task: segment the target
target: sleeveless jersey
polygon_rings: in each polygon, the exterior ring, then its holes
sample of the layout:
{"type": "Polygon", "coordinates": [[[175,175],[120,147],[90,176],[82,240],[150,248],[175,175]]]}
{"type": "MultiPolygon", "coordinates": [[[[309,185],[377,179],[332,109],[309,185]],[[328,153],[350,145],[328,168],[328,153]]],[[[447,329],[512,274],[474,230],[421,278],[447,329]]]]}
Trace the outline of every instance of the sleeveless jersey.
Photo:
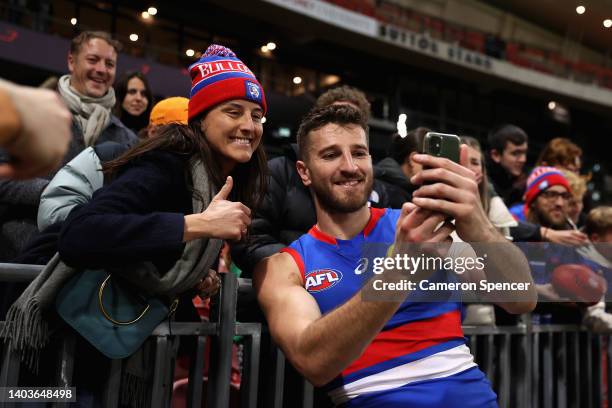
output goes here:
{"type": "MultiPolygon", "coordinates": [[[[325,386],[334,404],[353,407],[440,406],[483,407],[496,406],[496,397],[484,375],[477,367],[466,345],[461,326],[461,303],[451,299],[446,302],[417,302],[405,301],[357,360],[353,361],[335,380],[325,386]]],[[[314,297],[323,315],[346,302],[360,290],[363,285],[372,275],[359,270],[365,244],[384,247],[394,242],[396,224],[401,210],[371,208],[370,220],[362,232],[350,240],[341,240],[324,233],[315,226],[307,233],[282,250],[292,256],[299,268],[305,288],[314,297]]]]}

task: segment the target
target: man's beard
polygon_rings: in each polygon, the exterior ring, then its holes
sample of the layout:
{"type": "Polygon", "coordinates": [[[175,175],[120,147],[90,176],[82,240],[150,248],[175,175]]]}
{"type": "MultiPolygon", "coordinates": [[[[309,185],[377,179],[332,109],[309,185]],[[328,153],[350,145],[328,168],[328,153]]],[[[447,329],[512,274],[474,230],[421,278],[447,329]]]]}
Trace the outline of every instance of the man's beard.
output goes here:
{"type": "Polygon", "coordinates": [[[529,209],[527,220],[532,223],[540,225],[547,228],[551,228],[557,230],[562,230],[567,229],[568,225],[564,214],[557,220],[547,214],[539,211],[536,207],[532,205],[529,209]]]}
{"type": "Polygon", "coordinates": [[[329,213],[349,213],[357,211],[366,205],[373,189],[373,178],[366,176],[364,180],[365,183],[363,193],[361,194],[345,195],[342,197],[335,195],[332,189],[331,189],[325,184],[313,181],[310,187],[320,206],[329,213]]]}

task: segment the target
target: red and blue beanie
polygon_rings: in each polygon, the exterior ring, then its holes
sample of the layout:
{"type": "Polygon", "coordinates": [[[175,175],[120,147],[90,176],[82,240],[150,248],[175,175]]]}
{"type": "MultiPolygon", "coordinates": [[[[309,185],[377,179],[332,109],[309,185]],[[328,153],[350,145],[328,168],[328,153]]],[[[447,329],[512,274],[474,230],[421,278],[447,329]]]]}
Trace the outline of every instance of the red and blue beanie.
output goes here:
{"type": "Polygon", "coordinates": [[[528,178],[527,181],[526,191],[524,196],[525,202],[525,206],[528,207],[539,194],[554,185],[561,185],[569,192],[571,190],[568,182],[564,175],[557,168],[546,166],[540,166],[533,169],[528,178]]]}
{"type": "Polygon", "coordinates": [[[188,68],[192,79],[192,85],[188,110],[188,120],[191,120],[203,112],[225,101],[235,99],[244,99],[259,104],[262,108],[265,114],[267,107],[264,92],[262,87],[248,67],[238,59],[234,52],[227,48],[213,43],[200,59],[188,68]]]}

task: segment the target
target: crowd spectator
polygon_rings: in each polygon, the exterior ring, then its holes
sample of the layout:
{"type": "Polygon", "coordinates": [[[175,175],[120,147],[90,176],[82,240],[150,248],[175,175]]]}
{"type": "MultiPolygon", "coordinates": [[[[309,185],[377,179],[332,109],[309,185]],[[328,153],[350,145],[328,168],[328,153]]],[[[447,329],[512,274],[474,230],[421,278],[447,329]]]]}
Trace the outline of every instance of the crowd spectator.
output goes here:
{"type": "Polygon", "coordinates": [[[148,137],[153,136],[160,126],[166,125],[172,123],[180,123],[186,125],[188,124],[187,117],[189,99],[182,97],[171,97],[162,100],[156,104],[151,110],[147,132],[148,137]]]}
{"type": "MultiPolygon", "coordinates": [[[[479,193],[481,204],[491,223],[502,235],[508,239],[513,239],[510,233],[510,228],[518,226],[518,223],[492,187],[488,180],[484,163],[484,154],[478,140],[472,137],[466,136],[461,136],[461,143],[467,145],[466,152],[468,157],[462,158],[462,164],[474,172],[478,186],[479,193]]],[[[515,324],[519,316],[507,313],[500,307],[486,303],[470,303],[465,308],[463,324],[476,325],[515,324]]],[[[460,241],[460,239],[454,231],[452,235],[454,241],[460,241]]]]}
{"type": "MultiPolygon", "coordinates": [[[[161,299],[185,298],[179,304],[177,315],[181,320],[199,319],[190,302],[194,290],[200,289],[205,278],[219,254],[223,240],[240,240],[247,236],[251,214],[261,200],[266,186],[266,159],[261,141],[263,132],[262,119],[266,111],[266,101],[262,87],[254,76],[230,49],[212,44],[200,59],[190,67],[192,89],[188,113],[188,125],[177,123],[165,126],[153,137],[143,141],[112,162],[105,164],[104,170],[112,182],[97,191],[88,203],[71,211],[62,228],[59,241],[59,257],[54,257],[40,274],[13,305],[7,316],[12,317],[8,334],[14,352],[40,348],[43,322],[40,314],[31,314],[32,309],[48,311],[52,306],[56,293],[78,269],[90,268],[111,270],[145,293],[153,293],[161,299]],[[221,77],[211,74],[210,63],[225,72],[221,77]],[[51,291],[50,297],[38,297],[40,291],[51,291]],[[24,326],[20,318],[28,322],[26,331],[19,330],[24,326]],[[26,306],[32,299],[38,303],[32,308],[26,306]],[[226,63],[216,62],[222,58],[226,63]]],[[[129,358],[136,359],[138,370],[124,370],[124,374],[139,382],[138,389],[144,390],[147,376],[152,369],[150,356],[139,353],[129,358]]],[[[103,360],[92,363],[95,355],[82,360],[99,368],[86,371],[94,377],[105,373],[103,360]]],[[[94,394],[99,391],[103,380],[89,382],[94,394]]]]}
{"type": "Polygon", "coordinates": [[[549,141],[542,151],[536,162],[536,166],[550,166],[568,170],[569,171],[579,174],[582,166],[582,149],[567,138],[555,138],[549,141]]]}
{"type": "MultiPolygon", "coordinates": [[[[568,181],[560,170],[553,167],[541,166],[533,169],[527,180],[527,188],[525,194],[525,203],[513,206],[510,210],[516,218],[522,221],[526,220],[543,228],[542,239],[548,240],[547,235],[559,230],[567,230],[575,235],[575,245],[581,245],[587,243],[586,235],[574,229],[568,222],[568,204],[572,196],[570,186],[568,181]]],[[[568,263],[575,249],[560,245],[536,245],[528,243],[520,247],[525,251],[532,266],[532,271],[538,292],[541,298],[551,303],[539,303],[536,309],[536,315],[550,315],[553,322],[558,323],[574,323],[579,324],[582,318],[581,310],[568,302],[562,302],[563,298],[557,292],[551,282],[551,274],[555,266],[568,263]]]]}
{"type": "Polygon", "coordinates": [[[519,226],[511,228],[511,234],[515,242],[547,242],[558,244],[577,246],[585,244],[587,240],[587,236],[576,228],[568,221],[571,210],[570,204],[574,198],[568,179],[561,170],[551,167],[541,166],[533,170],[528,180],[528,186],[525,196],[525,203],[519,203],[509,208],[519,226]],[[550,187],[550,182],[558,183],[568,190],[564,193],[549,192],[538,198],[539,193],[550,187]],[[549,202],[548,197],[553,195],[562,199],[549,202]],[[547,175],[554,175],[549,179],[547,175]],[[537,174],[543,177],[538,178],[537,174]],[[552,172],[549,174],[543,173],[552,172]]]}
{"type": "Polygon", "coordinates": [[[568,222],[576,229],[580,229],[584,224],[586,216],[583,211],[584,207],[584,198],[587,191],[587,186],[585,177],[581,176],[575,172],[561,169],[561,171],[569,183],[571,192],[571,197],[568,203],[568,208],[567,212],[568,218],[568,222]]]}
{"type": "Polygon", "coordinates": [[[528,141],[528,137],[524,130],[514,125],[508,124],[502,126],[491,132],[488,138],[489,149],[487,159],[487,169],[490,180],[495,190],[499,195],[508,207],[522,201],[523,193],[525,189],[526,176],[524,172],[527,157],[528,141]]]}
{"type": "MultiPolygon", "coordinates": [[[[85,148],[106,141],[114,141],[122,144],[131,145],[137,141],[137,137],[110,112],[115,102],[113,86],[119,45],[108,33],[84,31],[72,40],[67,61],[70,74],[62,76],[59,81],[58,90],[61,98],[72,114],[72,136],[67,153],[63,157],[61,164],[65,164],[85,148]]],[[[1,216],[2,230],[0,236],[0,261],[9,261],[19,254],[37,231],[36,224],[36,215],[41,193],[54,173],[50,172],[45,177],[26,181],[0,181],[0,203],[3,207],[1,216]]]]}
{"type": "MultiPolygon", "coordinates": [[[[593,209],[588,213],[585,222],[585,231],[592,245],[580,247],[576,250],[593,270],[604,276],[608,285],[608,294],[612,288],[612,206],[601,206],[593,209]]],[[[610,300],[610,295],[606,294],[606,297],[596,304],[587,308],[584,315],[583,323],[588,327],[597,332],[603,332],[608,333],[612,332],[612,314],[606,312],[606,300],[610,300]]]]}
{"type": "Polygon", "coordinates": [[[608,333],[612,332],[612,315],[605,311],[605,300],[610,297],[606,292],[600,301],[585,303],[579,299],[586,293],[578,282],[583,279],[588,280],[590,288],[607,287],[603,280],[607,281],[608,292],[612,281],[612,255],[607,235],[612,229],[612,212],[609,207],[600,207],[591,211],[587,218],[587,228],[588,240],[581,246],[571,246],[548,244],[522,247],[527,253],[542,302],[536,308],[536,315],[550,315],[549,322],[556,323],[571,323],[578,324],[582,322],[589,330],[608,333]],[[567,268],[565,273],[581,274],[581,278],[577,278],[574,284],[572,279],[566,280],[561,289],[551,280],[556,268],[567,268]],[[576,269],[577,265],[581,267],[581,272],[576,269]]]}
{"type": "Polygon", "coordinates": [[[343,85],[331,89],[325,92],[318,97],[314,105],[316,107],[323,107],[333,105],[338,105],[349,104],[360,110],[365,116],[366,124],[370,118],[371,106],[365,94],[359,89],[345,85],[343,85]]]}
{"type": "Polygon", "coordinates": [[[414,187],[409,180],[417,172],[421,170],[420,165],[413,160],[414,155],[422,151],[424,135],[431,130],[423,127],[419,127],[410,131],[404,136],[396,133],[392,136],[390,145],[387,151],[387,156],[375,165],[374,174],[375,179],[383,181],[394,188],[389,188],[389,207],[394,208],[401,208],[404,202],[410,201],[414,187]]]}
{"type": "Polygon", "coordinates": [[[553,167],[542,166],[534,168],[527,180],[527,188],[525,194],[525,203],[516,205],[511,207],[511,211],[518,220],[527,221],[549,228],[558,229],[565,229],[571,226],[567,222],[568,203],[571,197],[571,189],[569,183],[561,171],[553,167]]]}
{"type": "MultiPolygon", "coordinates": [[[[486,160],[483,153],[479,143],[476,139],[469,137],[463,137],[463,142],[469,146],[467,150],[468,154],[468,164],[471,170],[475,172],[479,180],[479,186],[481,199],[483,203],[483,207],[489,216],[492,223],[507,237],[517,242],[534,241],[542,241],[542,227],[520,220],[514,220],[511,214],[508,218],[509,211],[505,202],[500,196],[494,187],[493,179],[489,177],[487,168],[498,172],[498,176],[505,174],[502,178],[502,185],[508,174],[501,165],[494,162],[489,164],[489,167],[485,165],[486,160]]],[[[505,135],[506,141],[502,146],[513,145],[505,135]]],[[[502,136],[498,135],[494,138],[498,143],[502,136]]],[[[519,138],[514,140],[520,143],[520,132],[517,132],[519,138]]],[[[512,154],[510,159],[506,158],[505,162],[510,162],[512,158],[512,154]]]]}
{"type": "Polygon", "coordinates": [[[122,123],[138,135],[141,131],[147,127],[151,110],[153,105],[153,97],[151,89],[145,75],[140,72],[128,72],[119,78],[115,86],[116,103],[113,110],[114,114],[120,119],[122,123]]]}
{"type": "Polygon", "coordinates": [[[481,146],[477,139],[467,136],[461,136],[461,142],[467,145],[467,160],[466,167],[475,173],[478,185],[481,202],[484,210],[492,224],[506,237],[510,237],[510,227],[514,227],[518,225],[510,212],[502,200],[497,194],[490,184],[486,172],[486,168],[484,164],[484,156],[481,146]]]}
{"type": "MultiPolygon", "coordinates": [[[[48,90],[19,86],[6,81],[0,80],[0,140],[0,148],[4,149],[4,154],[0,149],[0,179],[25,179],[44,175],[54,170],[59,166],[67,150],[70,137],[70,113],[54,92],[48,90]]],[[[2,218],[2,205],[0,203],[0,221],[2,218]]],[[[7,186],[0,186],[0,192],[7,186]]],[[[4,204],[5,199],[0,198],[4,204]]]]}
{"type": "MultiPolygon", "coordinates": [[[[588,235],[590,240],[595,243],[612,243],[612,206],[601,206],[595,208],[589,212],[585,222],[585,231],[588,235]]],[[[612,262],[612,252],[606,252],[604,255],[612,262]]],[[[606,247],[612,249],[611,245],[606,247]]]]}

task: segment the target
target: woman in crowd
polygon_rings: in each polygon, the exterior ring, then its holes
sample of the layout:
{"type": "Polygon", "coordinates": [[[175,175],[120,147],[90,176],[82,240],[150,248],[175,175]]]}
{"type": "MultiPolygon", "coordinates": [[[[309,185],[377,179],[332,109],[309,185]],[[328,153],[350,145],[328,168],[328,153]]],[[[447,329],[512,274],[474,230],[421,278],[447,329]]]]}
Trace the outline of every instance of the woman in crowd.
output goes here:
{"type": "MultiPolygon", "coordinates": [[[[212,44],[199,61],[191,66],[192,87],[188,110],[188,125],[177,123],[164,126],[151,138],[146,139],[116,159],[104,165],[105,172],[113,180],[95,193],[90,202],[72,211],[62,227],[59,242],[59,254],[48,263],[45,269],[14,304],[9,312],[7,331],[16,352],[27,353],[31,350],[39,350],[46,343],[47,327],[43,317],[35,311],[52,309],[59,289],[85,269],[104,269],[122,277],[141,292],[159,299],[181,299],[177,313],[183,318],[198,318],[190,301],[196,290],[209,285],[207,275],[217,259],[224,240],[234,241],[246,238],[252,214],[265,193],[267,164],[261,140],[263,131],[262,120],[267,108],[263,89],[251,71],[227,48],[212,44]],[[215,70],[211,73],[210,67],[213,62],[215,70]]],[[[151,373],[150,360],[144,369],[124,370],[127,382],[142,384],[151,373]]],[[[94,396],[99,392],[99,378],[93,378],[81,388],[94,396]]],[[[125,395],[132,401],[142,401],[142,396],[125,395]]],[[[136,361],[148,360],[141,354],[129,359],[136,361]]],[[[144,390],[141,386],[127,388],[144,390]]]]}
{"type": "Polygon", "coordinates": [[[550,166],[568,170],[579,174],[582,164],[582,149],[567,138],[555,138],[549,141],[542,151],[536,163],[536,166],[550,166]]]}
{"type": "MultiPolygon", "coordinates": [[[[266,107],[263,90],[254,76],[228,48],[212,45],[201,59],[190,67],[193,83],[188,111],[188,125],[176,123],[160,128],[154,137],[147,139],[117,159],[104,165],[105,173],[114,180],[98,192],[88,204],[70,214],[62,231],[59,244],[61,260],[74,267],[113,267],[139,262],[153,262],[162,275],[161,282],[169,272],[179,274],[169,279],[162,290],[173,294],[194,287],[199,281],[186,276],[184,284],[177,284],[176,279],[181,277],[175,266],[195,251],[196,256],[216,259],[223,240],[239,240],[246,237],[252,211],[262,199],[266,162],[261,140],[263,131],[262,120],[266,107]],[[213,60],[216,68],[227,70],[224,76],[212,75],[208,68],[213,60]]],[[[208,272],[194,271],[195,276],[208,272]]]]}
{"type": "MultiPolygon", "coordinates": [[[[127,147],[114,142],[105,142],[96,146],[88,147],[59,171],[42,193],[37,218],[39,231],[44,231],[48,228],[59,223],[63,223],[71,211],[80,204],[89,202],[94,192],[104,185],[104,176],[102,172],[103,163],[113,160],[127,151],[127,147]]],[[[176,123],[188,125],[188,107],[189,99],[182,97],[171,97],[158,102],[151,111],[147,134],[151,136],[165,125],[176,123]]],[[[58,248],[54,248],[42,264],[46,264],[58,248]]],[[[30,259],[30,263],[40,263],[30,259]]]]}
{"type": "Polygon", "coordinates": [[[482,149],[477,139],[469,136],[461,136],[461,143],[468,145],[468,162],[466,167],[473,171],[476,175],[476,180],[479,186],[480,196],[483,208],[488,215],[490,220],[494,226],[500,230],[506,237],[510,236],[510,228],[518,225],[505,205],[503,201],[497,194],[488,181],[484,164],[482,149]]]}
{"type": "Polygon", "coordinates": [[[584,224],[586,219],[586,215],[583,210],[584,208],[584,197],[587,191],[587,185],[586,178],[574,172],[567,170],[561,170],[570,185],[572,197],[570,199],[568,203],[568,214],[570,224],[574,229],[581,228],[584,224]]]}
{"type": "Polygon", "coordinates": [[[146,128],[149,122],[149,116],[153,103],[153,99],[152,92],[145,75],[140,72],[128,72],[121,77],[115,85],[116,104],[113,112],[122,122],[125,125],[138,135],[140,131],[146,128]]]}

